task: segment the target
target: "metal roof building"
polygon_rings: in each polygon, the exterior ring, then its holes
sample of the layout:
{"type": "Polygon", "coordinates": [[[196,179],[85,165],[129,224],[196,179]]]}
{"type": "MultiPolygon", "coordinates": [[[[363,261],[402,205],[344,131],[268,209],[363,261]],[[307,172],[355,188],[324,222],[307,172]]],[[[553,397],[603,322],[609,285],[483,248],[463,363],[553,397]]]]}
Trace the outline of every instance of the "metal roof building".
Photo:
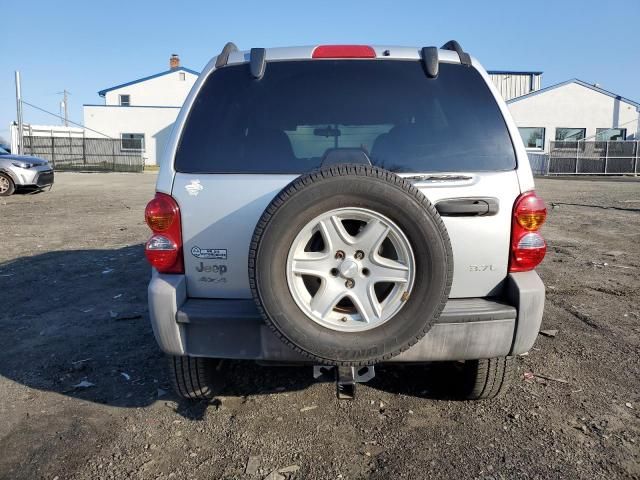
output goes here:
{"type": "Polygon", "coordinates": [[[489,70],[488,73],[492,81],[503,97],[507,101],[514,98],[529,94],[540,89],[542,80],[543,71],[519,71],[497,70],[489,70]]]}

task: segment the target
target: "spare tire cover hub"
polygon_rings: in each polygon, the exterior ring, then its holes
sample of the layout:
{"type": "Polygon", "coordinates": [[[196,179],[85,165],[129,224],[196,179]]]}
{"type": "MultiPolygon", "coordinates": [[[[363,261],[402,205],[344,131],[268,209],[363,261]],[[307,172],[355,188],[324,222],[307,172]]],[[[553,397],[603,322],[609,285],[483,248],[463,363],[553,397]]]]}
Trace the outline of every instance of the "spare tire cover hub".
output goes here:
{"type": "Polygon", "coordinates": [[[288,254],[287,279],[289,289],[296,303],[309,318],[321,325],[337,331],[363,331],[377,327],[391,318],[401,309],[412,288],[415,270],[413,252],[408,240],[399,227],[384,215],[364,208],[339,208],[319,215],[305,225],[293,242],[288,254]]]}

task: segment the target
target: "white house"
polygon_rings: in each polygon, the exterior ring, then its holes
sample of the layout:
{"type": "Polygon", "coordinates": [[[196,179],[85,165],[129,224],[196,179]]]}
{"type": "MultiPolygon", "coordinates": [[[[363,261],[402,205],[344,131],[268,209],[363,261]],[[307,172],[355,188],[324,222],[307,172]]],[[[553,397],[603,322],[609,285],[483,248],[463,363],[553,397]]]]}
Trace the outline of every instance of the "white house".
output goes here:
{"type": "Polygon", "coordinates": [[[507,100],[508,107],[519,129],[526,146],[529,150],[549,151],[549,142],[559,140],[595,140],[599,141],[612,140],[639,140],[639,121],[640,103],[628,99],[578,79],[572,79],[567,81],[534,91],[530,93],[507,100]]]}
{"type": "MultiPolygon", "coordinates": [[[[122,150],[142,151],[146,165],[156,165],[158,157],[164,147],[181,106],[198,76],[199,72],[180,66],[179,56],[173,54],[169,62],[169,70],[102,90],[98,93],[104,100],[104,104],[98,105],[87,104],[83,105],[85,127],[113,138],[120,138],[122,150]]],[[[91,136],[97,135],[93,131],[91,136]]]]}

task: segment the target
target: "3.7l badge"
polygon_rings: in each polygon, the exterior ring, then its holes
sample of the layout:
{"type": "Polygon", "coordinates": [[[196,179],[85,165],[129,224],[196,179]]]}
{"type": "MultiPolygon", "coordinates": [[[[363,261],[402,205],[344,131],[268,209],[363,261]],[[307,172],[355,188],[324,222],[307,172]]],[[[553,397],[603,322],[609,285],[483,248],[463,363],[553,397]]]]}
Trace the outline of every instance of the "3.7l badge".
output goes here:
{"type": "Polygon", "coordinates": [[[227,260],[227,249],[218,249],[202,248],[195,246],[191,248],[191,253],[194,257],[202,259],[206,259],[227,260]]]}

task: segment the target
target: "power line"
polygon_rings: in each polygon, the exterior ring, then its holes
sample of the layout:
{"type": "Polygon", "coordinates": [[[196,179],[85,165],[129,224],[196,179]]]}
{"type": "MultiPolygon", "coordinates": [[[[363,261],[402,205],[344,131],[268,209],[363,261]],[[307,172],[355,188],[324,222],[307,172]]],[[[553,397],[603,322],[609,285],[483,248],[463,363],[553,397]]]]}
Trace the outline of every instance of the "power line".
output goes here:
{"type": "Polygon", "coordinates": [[[60,119],[64,120],[67,122],[85,129],[96,133],[108,138],[113,138],[113,137],[98,131],[85,126],[79,123],[69,120],[64,117],[51,112],[30,103],[22,99],[22,103],[35,109],[43,112],[53,116],[60,119]]]}

